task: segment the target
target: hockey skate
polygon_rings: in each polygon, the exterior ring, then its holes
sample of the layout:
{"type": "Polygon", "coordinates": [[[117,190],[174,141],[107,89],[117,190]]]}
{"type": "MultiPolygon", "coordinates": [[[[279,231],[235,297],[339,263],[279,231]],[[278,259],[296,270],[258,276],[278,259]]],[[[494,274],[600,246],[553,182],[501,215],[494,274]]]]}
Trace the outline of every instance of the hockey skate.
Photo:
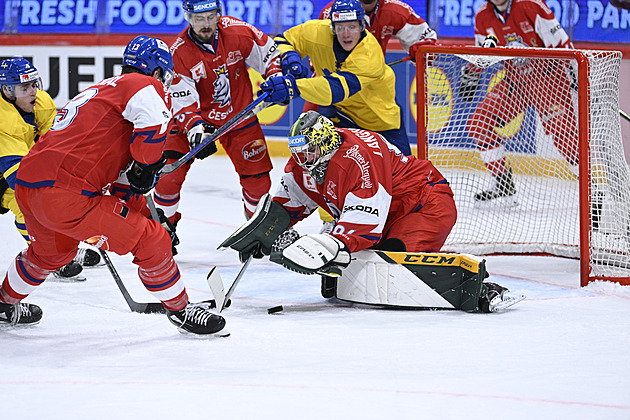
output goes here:
{"type": "Polygon", "coordinates": [[[85,276],[81,274],[83,269],[81,265],[74,260],[65,266],[55,271],[51,274],[51,278],[57,281],[68,282],[81,282],[87,280],[85,276]]]}
{"type": "Polygon", "coordinates": [[[98,252],[88,248],[84,248],[80,247],[78,250],[77,254],[73,261],[77,262],[79,264],[84,267],[90,267],[101,266],[105,264],[101,258],[98,252]]]}
{"type": "Polygon", "coordinates": [[[224,330],[225,324],[224,318],[211,312],[209,304],[203,303],[189,303],[185,308],[179,311],[173,311],[167,310],[167,315],[170,322],[177,326],[179,331],[183,333],[190,333],[200,335],[213,335],[222,337],[229,336],[229,332],[224,330]]]}
{"type": "Polygon", "coordinates": [[[511,294],[507,288],[492,282],[484,282],[482,288],[483,286],[486,292],[482,291],[482,295],[479,299],[479,311],[481,312],[488,313],[501,311],[510,307],[524,299],[525,299],[526,295],[517,295],[511,294]]]}
{"type": "Polygon", "coordinates": [[[22,325],[34,325],[40,322],[43,313],[40,307],[36,305],[27,303],[20,303],[17,305],[13,305],[0,302],[0,323],[10,324],[14,326],[19,324],[22,325]]]}
{"type": "Polygon", "coordinates": [[[506,172],[499,174],[495,177],[495,185],[491,189],[475,194],[475,201],[480,202],[485,202],[499,198],[513,196],[516,192],[515,185],[513,181],[512,171],[510,167],[506,172]]]}

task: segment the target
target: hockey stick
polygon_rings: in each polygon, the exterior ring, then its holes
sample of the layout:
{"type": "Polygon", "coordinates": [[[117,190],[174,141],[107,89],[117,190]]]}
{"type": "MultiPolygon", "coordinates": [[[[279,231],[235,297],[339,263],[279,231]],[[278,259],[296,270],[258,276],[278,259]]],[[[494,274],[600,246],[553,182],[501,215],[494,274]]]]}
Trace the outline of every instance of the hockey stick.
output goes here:
{"type": "Polygon", "coordinates": [[[155,313],[166,313],[165,309],[162,304],[153,302],[149,303],[142,303],[134,301],[126,288],[113,264],[109,258],[106,251],[99,248],[99,251],[116,284],[121,292],[127,304],[132,312],[148,314],[155,313]]]}
{"type": "Polygon", "coordinates": [[[249,265],[253,258],[253,254],[252,252],[239,271],[234,281],[225,295],[225,299],[222,305],[219,310],[219,314],[226,307],[236,287],[242,278],[245,271],[249,265]]]}
{"type": "Polygon", "coordinates": [[[221,313],[223,309],[231,305],[231,301],[230,299],[236,287],[242,278],[245,271],[253,258],[253,252],[244,263],[226,294],[224,291],[224,286],[220,275],[214,266],[208,275],[208,284],[213,294],[216,301],[216,307],[219,308],[219,313],[221,313]]]}
{"type": "Polygon", "coordinates": [[[409,55],[405,57],[397,60],[391,61],[393,62],[385,63],[390,67],[407,61],[411,60],[411,55],[410,57],[409,55]]]}
{"type": "Polygon", "coordinates": [[[619,108],[619,113],[626,121],[630,122],[630,117],[627,113],[620,109],[619,108]]]}
{"type": "Polygon", "coordinates": [[[265,102],[264,101],[270,94],[270,92],[263,92],[259,97],[220,127],[212,134],[182,157],[175,162],[165,165],[160,171],[160,175],[168,174],[174,171],[191,159],[210,143],[213,142],[221,136],[229,131],[236,126],[252,117],[273,103],[265,102]]]}

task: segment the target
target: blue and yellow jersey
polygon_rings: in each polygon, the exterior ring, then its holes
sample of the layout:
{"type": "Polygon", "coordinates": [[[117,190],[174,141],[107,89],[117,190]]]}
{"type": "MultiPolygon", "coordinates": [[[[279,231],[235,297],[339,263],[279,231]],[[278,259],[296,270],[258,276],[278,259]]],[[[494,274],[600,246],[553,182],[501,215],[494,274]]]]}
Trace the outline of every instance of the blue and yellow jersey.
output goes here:
{"type": "Polygon", "coordinates": [[[33,113],[23,114],[11,103],[7,102],[4,98],[0,98],[0,138],[0,173],[6,180],[9,186],[0,198],[0,206],[12,211],[16,218],[16,227],[28,242],[28,237],[22,214],[16,202],[14,192],[16,175],[21,160],[35,143],[39,137],[50,129],[53,123],[56,112],[55,104],[49,94],[44,91],[38,91],[33,113]]]}
{"type": "Polygon", "coordinates": [[[333,105],[351,118],[361,128],[376,131],[392,130],[400,128],[400,109],[395,101],[395,76],[393,70],[386,65],[381,47],[373,35],[367,32],[352,51],[348,53],[335,43],[329,20],[311,20],[290,29],[275,38],[281,52],[294,51],[298,52],[302,58],[309,56],[317,77],[296,80],[302,98],[312,103],[325,106],[333,105]]]}

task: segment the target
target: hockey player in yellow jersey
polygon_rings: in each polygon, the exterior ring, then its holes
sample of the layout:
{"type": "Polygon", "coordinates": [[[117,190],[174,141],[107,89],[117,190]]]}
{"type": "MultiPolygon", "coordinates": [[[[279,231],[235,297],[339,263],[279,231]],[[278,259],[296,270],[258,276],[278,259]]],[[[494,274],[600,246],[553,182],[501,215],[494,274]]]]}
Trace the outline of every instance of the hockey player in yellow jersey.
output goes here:
{"type": "Polygon", "coordinates": [[[268,101],[276,103],[287,103],[296,96],[319,106],[318,112],[332,120],[336,126],[346,128],[360,128],[378,132],[407,155],[411,154],[409,143],[403,122],[401,109],[395,102],[395,76],[393,70],[386,65],[381,47],[375,37],[365,30],[364,11],[358,0],[336,0],[331,7],[330,20],[311,20],[290,29],[274,38],[281,51],[281,63],[284,76],[270,79],[261,85],[261,90],[270,92],[268,101]],[[309,56],[317,77],[306,78],[309,72],[301,60],[309,56]]]}
{"type": "MultiPolygon", "coordinates": [[[[26,242],[30,241],[22,213],[19,208],[15,196],[15,179],[21,160],[29,151],[41,136],[51,128],[56,112],[56,106],[48,93],[40,89],[43,84],[36,68],[27,60],[21,57],[14,57],[0,62],[0,86],[1,90],[0,109],[0,175],[0,215],[10,211],[14,214],[16,227],[26,242]]],[[[78,281],[86,279],[81,273],[82,268],[78,261],[74,261],[52,274],[58,279],[78,281]]],[[[100,261],[100,257],[96,252],[87,249],[81,253],[86,265],[97,265],[100,261]]]]}

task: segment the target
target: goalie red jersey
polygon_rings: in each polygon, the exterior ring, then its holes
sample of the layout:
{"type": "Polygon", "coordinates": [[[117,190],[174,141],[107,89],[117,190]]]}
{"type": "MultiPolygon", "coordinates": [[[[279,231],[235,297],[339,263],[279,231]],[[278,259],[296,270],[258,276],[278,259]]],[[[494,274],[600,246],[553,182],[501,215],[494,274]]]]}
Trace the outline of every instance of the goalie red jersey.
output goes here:
{"type": "Polygon", "coordinates": [[[477,45],[481,46],[486,36],[493,33],[498,39],[498,45],[517,48],[522,47],[555,48],[574,48],[566,32],[555,17],[553,13],[543,0],[511,0],[504,13],[499,12],[490,2],[486,2],[479,8],[475,17],[475,40],[477,45]]]}
{"type": "Polygon", "coordinates": [[[285,173],[274,199],[285,207],[291,216],[293,224],[306,217],[320,206],[336,218],[336,226],[331,234],[343,242],[353,252],[372,247],[378,247],[379,243],[389,238],[396,238],[403,241],[407,251],[439,251],[455,222],[456,210],[451,189],[445,179],[431,162],[403,155],[380,135],[366,130],[335,128],[344,140],[329,162],[323,183],[319,184],[291,158],[285,168],[285,173]]]}
{"type": "MultiPolygon", "coordinates": [[[[411,45],[425,39],[436,39],[437,35],[435,31],[431,29],[424,19],[417,15],[413,9],[407,4],[398,0],[375,0],[378,2],[375,8],[372,12],[366,13],[365,19],[366,23],[366,27],[377,39],[384,53],[386,52],[388,43],[392,35],[396,36],[400,42],[401,46],[408,52],[411,45]]],[[[319,19],[329,19],[330,11],[333,2],[331,2],[321,11],[319,19]]]]}
{"type": "Polygon", "coordinates": [[[193,39],[187,29],[181,32],[171,47],[176,72],[178,76],[170,89],[173,95],[173,110],[180,128],[187,130],[196,122],[202,119],[218,127],[222,125],[230,118],[252,102],[253,91],[248,72],[249,65],[265,78],[276,73],[281,73],[278,48],[271,38],[252,25],[229,16],[220,16],[213,44],[203,44],[193,39]]]}
{"type": "Polygon", "coordinates": [[[34,146],[21,162],[16,184],[31,188],[50,186],[60,187],[89,196],[101,195],[108,191],[114,183],[133,160],[146,164],[156,163],[161,157],[166,137],[167,127],[171,119],[171,108],[169,96],[162,83],[156,79],[135,73],[112,77],[102,81],[82,92],[73,99],[57,114],[52,128],[34,146]]]}

